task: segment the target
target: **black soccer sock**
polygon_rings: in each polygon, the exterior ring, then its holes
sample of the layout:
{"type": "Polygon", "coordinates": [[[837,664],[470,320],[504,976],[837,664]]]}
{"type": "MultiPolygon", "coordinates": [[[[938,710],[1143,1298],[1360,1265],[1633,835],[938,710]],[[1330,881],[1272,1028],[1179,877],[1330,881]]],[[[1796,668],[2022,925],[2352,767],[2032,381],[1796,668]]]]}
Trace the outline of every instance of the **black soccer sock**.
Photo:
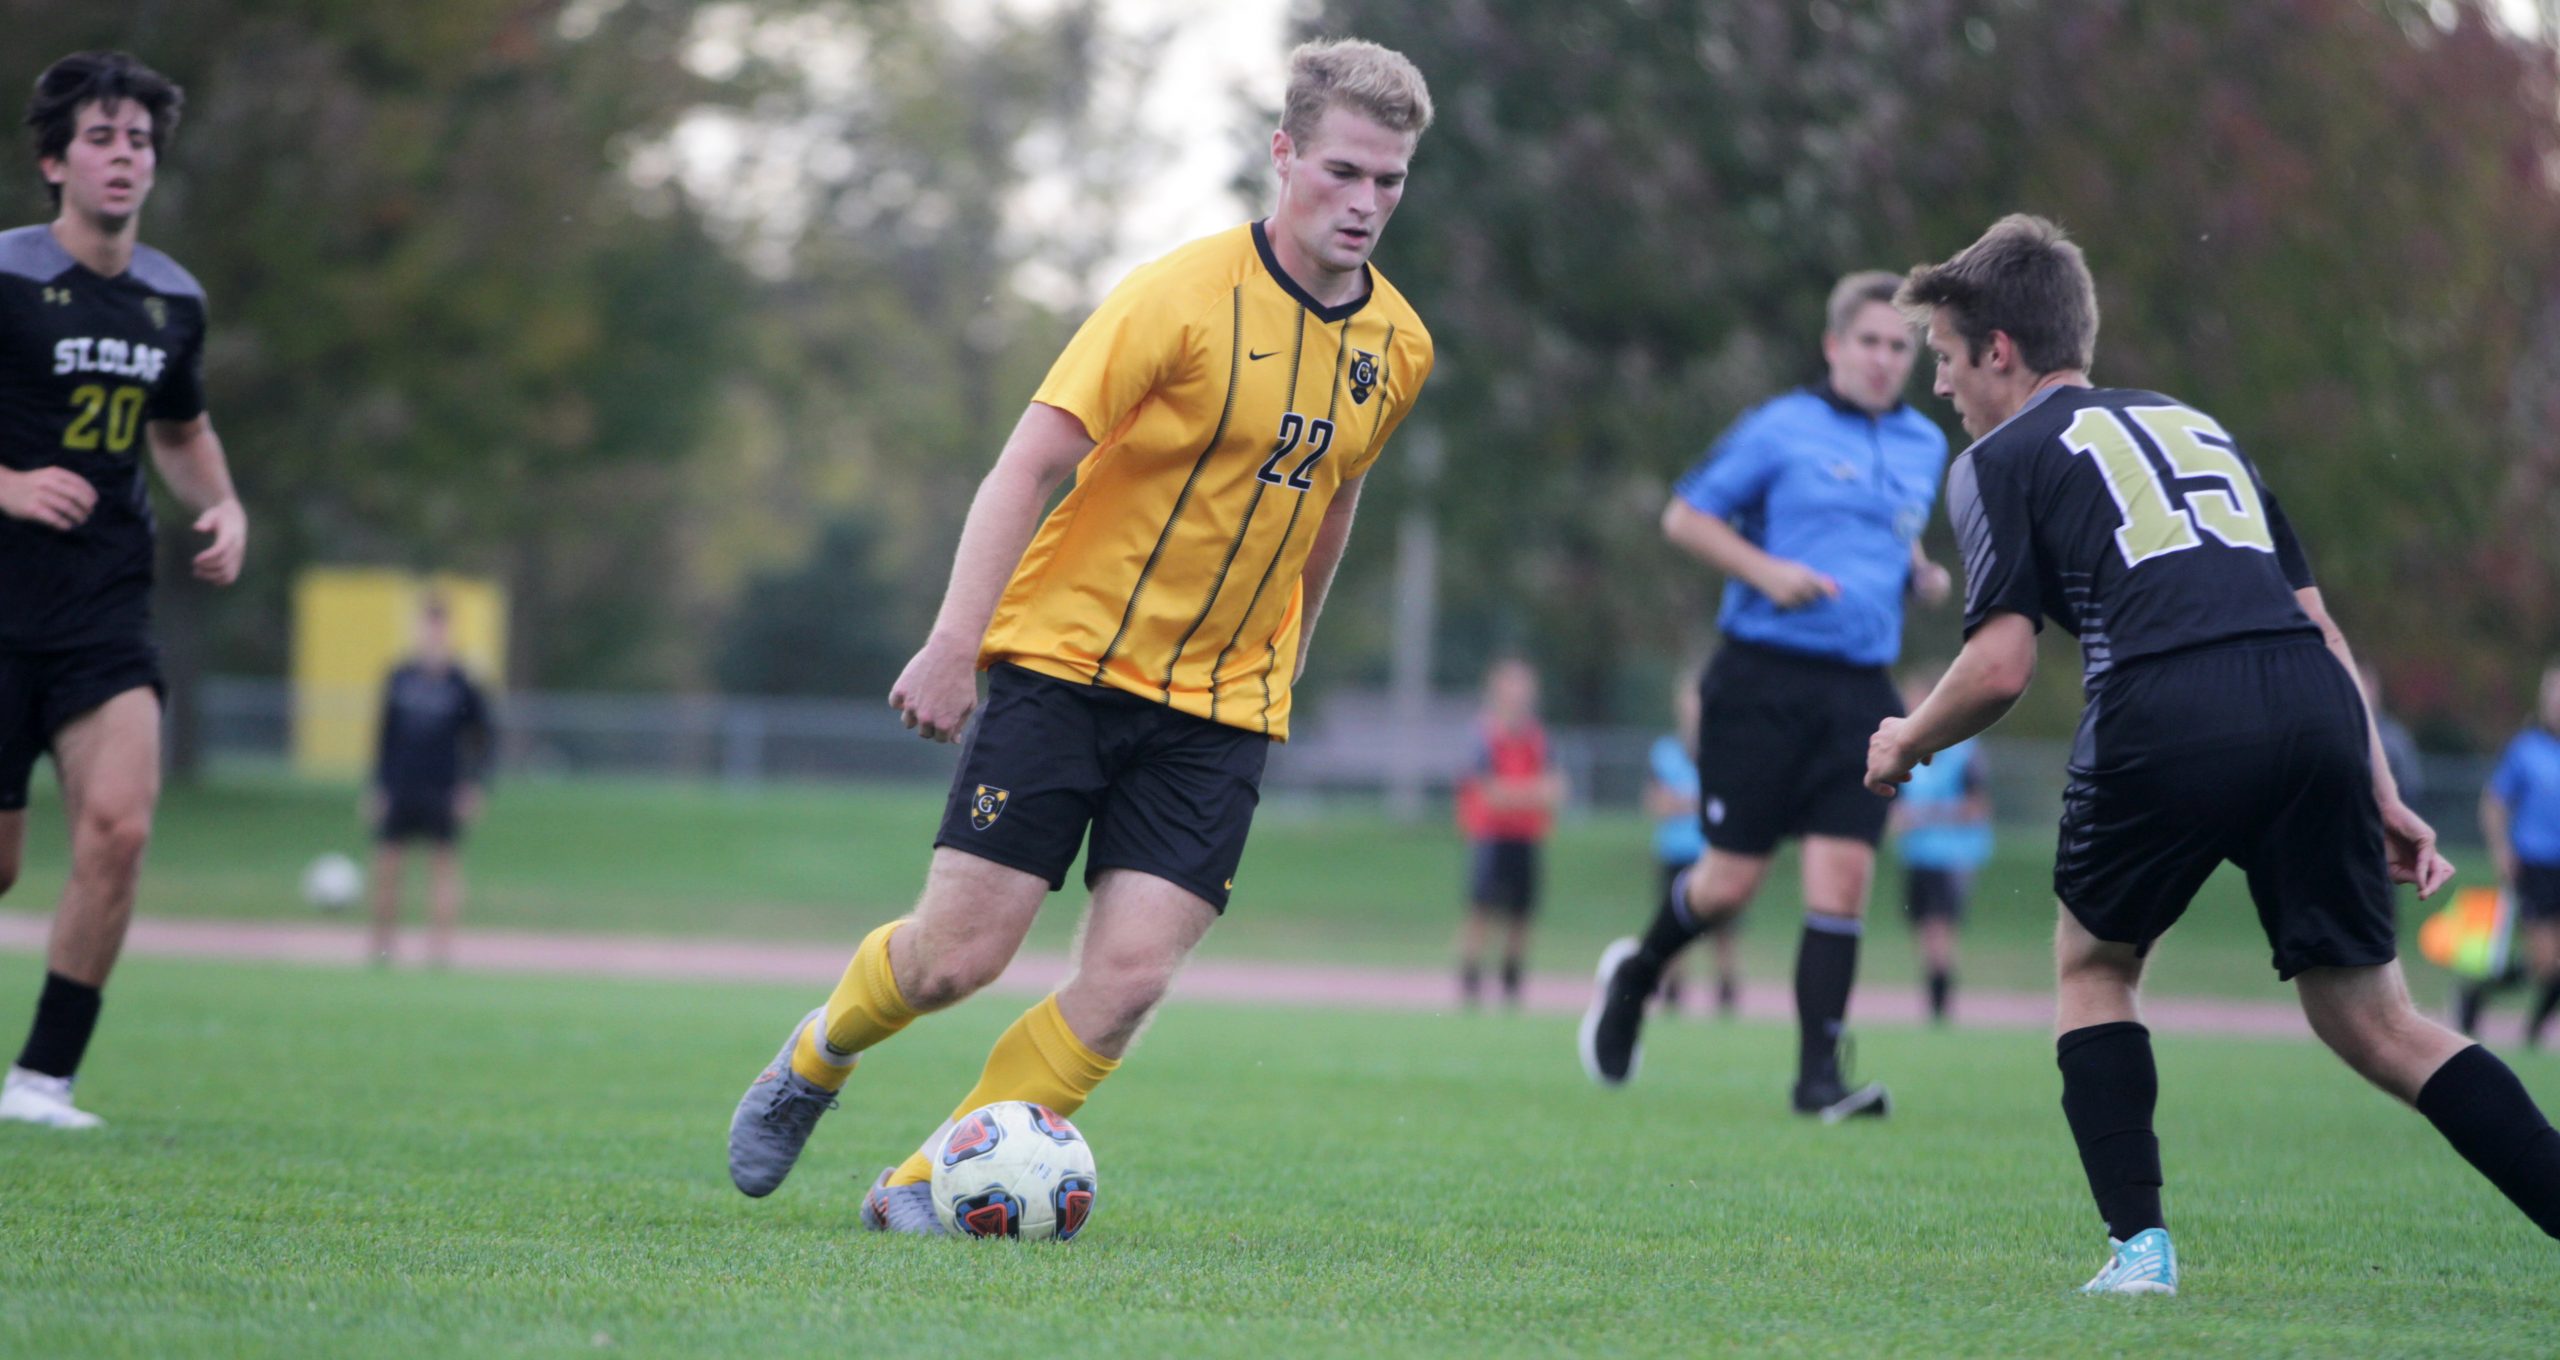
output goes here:
{"type": "Polygon", "coordinates": [[[2548,1235],[2560,1239],[2560,1131],[2555,1130],[2510,1068],[2487,1049],[2475,1044],[2456,1054],[2430,1077],[2414,1103],[2455,1149],[2548,1235]]]}
{"type": "Polygon", "coordinates": [[[1934,1020],[1944,1021],[1948,1015],[1953,983],[1952,972],[1937,969],[1928,975],[1928,991],[1931,1016],[1934,1020]]]}
{"type": "Polygon", "coordinates": [[[1856,970],[1862,925],[1858,919],[1808,913],[1801,938],[1794,979],[1800,1032],[1799,1081],[1808,1083],[1838,1077],[1838,1046],[1856,970]]]}
{"type": "Polygon", "coordinates": [[[1472,961],[1462,966],[1459,977],[1462,999],[1469,1004],[1475,1003],[1479,997],[1481,977],[1479,968],[1472,961]]]}
{"type": "Polygon", "coordinates": [[[1657,906],[1657,911],[1641,939],[1637,958],[1657,973],[1704,931],[1692,920],[1684,899],[1691,870],[1677,875],[1657,906]]]}
{"type": "Polygon", "coordinates": [[[2560,976],[2544,979],[2527,1027],[2526,1037],[2528,1045],[2539,1046],[2545,1028],[2555,1009],[2560,1009],[2560,976]]]}
{"type": "Polygon", "coordinates": [[[2157,1097],[2157,1076],[2147,1028],[2137,1022],[2121,1021],[2083,1027],[2059,1036],[2056,1055],[2063,1078],[2062,1104],[2096,1203],[2112,1237],[2122,1242],[2147,1229],[2166,1226],[2161,1209],[2162,1170],[2153,1120],[2157,1097]]]}
{"type": "Polygon", "coordinates": [[[1501,984],[1506,1002],[1517,1005],[1521,999],[1524,969],[1522,960],[1516,956],[1504,958],[1501,967],[1501,984]]]}
{"type": "Polygon", "coordinates": [[[33,1025],[16,1065],[49,1076],[69,1079],[76,1074],[93,1034],[102,1004],[101,990],[49,970],[39,998],[33,1025]]]}

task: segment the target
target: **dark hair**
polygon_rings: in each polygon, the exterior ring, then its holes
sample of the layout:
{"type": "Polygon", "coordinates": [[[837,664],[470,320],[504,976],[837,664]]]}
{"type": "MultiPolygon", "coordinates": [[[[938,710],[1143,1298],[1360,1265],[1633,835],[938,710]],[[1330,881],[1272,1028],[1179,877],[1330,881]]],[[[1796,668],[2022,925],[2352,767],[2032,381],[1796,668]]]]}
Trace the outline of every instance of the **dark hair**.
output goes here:
{"type": "MultiPolygon", "coordinates": [[[[164,153],[181,115],[185,98],[180,87],[125,52],[77,52],[54,62],[37,78],[24,123],[33,130],[35,148],[40,158],[59,159],[65,156],[75,134],[78,111],[93,102],[112,108],[127,98],[137,100],[152,117],[151,138],[156,157],[164,153]]],[[[48,182],[46,186],[57,207],[60,201],[60,186],[48,182]]]]}
{"type": "Polygon", "coordinates": [[[2053,221],[2025,214],[2012,214],[1995,223],[1977,242],[1943,264],[1914,266],[1901,286],[1895,300],[1916,322],[1926,324],[1932,309],[1946,308],[1952,329],[1967,342],[1969,357],[1978,360],[1993,331],[2008,333],[2028,370],[2038,374],[2091,368],[2100,318],[2093,280],[2081,251],[2053,221]]]}

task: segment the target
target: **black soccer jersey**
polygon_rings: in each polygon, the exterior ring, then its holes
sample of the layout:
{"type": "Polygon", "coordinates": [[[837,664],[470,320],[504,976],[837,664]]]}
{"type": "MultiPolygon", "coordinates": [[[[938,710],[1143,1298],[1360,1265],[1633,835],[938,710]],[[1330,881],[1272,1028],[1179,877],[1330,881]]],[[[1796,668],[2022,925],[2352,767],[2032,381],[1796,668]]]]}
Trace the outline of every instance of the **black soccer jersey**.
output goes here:
{"type": "Polygon", "coordinates": [[[96,505],[86,522],[66,532],[0,515],[0,648],[21,651],[66,649],[147,629],[153,558],[153,525],[145,474],[145,420],[190,420],[205,410],[201,373],[206,314],[202,289],[186,271],[159,251],[138,246],[128,271],[111,279],[92,272],[61,248],[46,226],[0,232],[0,465],[18,473],[59,466],[85,477],[96,490],[96,505]]]}
{"type": "Polygon", "coordinates": [[[2019,612],[2038,626],[2047,614],[2081,640],[2085,684],[2094,690],[2113,667],[2133,660],[2249,636],[2317,631],[2294,594],[2314,583],[2309,563],[2276,501],[2228,434],[2210,417],[2163,395],[2137,390],[2059,387],[2046,392],[1959,457],[1949,473],[1949,502],[1967,569],[1966,633],[1997,611],[2019,612]]]}
{"type": "Polygon", "coordinates": [[[398,667],[386,681],[378,733],[375,784],[394,798],[421,801],[449,800],[458,784],[485,780],[493,745],[488,703],[479,687],[455,664],[433,668],[412,660],[398,667]]]}

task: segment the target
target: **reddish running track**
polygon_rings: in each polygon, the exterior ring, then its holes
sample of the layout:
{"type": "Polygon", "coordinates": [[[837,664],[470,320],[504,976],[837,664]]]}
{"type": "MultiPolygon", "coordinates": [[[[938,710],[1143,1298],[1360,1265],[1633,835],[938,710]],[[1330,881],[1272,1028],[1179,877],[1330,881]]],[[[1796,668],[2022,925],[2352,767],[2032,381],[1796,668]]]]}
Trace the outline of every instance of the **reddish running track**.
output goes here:
{"type": "MultiPolygon", "coordinates": [[[[727,940],[472,929],[456,936],[454,966],[460,969],[696,981],[786,983],[824,990],[839,978],[850,939],[841,946],[727,940]]],[[[1246,960],[1210,956],[1193,961],[1180,978],[1176,992],[1187,1003],[1277,1004],[1339,1009],[1437,1012],[1457,1007],[1452,980],[1444,970],[1246,960]]],[[[345,967],[364,964],[364,931],[354,924],[141,919],[132,928],[126,951],[133,955],[232,959],[345,967]]],[[[2260,1001],[2164,996],[2146,1000],[2144,1019],[2156,1030],[2307,1040],[2310,1031],[2287,994],[2260,1001]]],[[[2052,998],[2045,994],[1966,991],[1958,994],[1958,1022],[1967,1027],[2042,1029],[2052,1024],[2052,998]]],[[[1915,1025],[1925,1020],[1925,1000],[1911,987],[1863,986],[1854,999],[1854,1019],[1866,1024],[1915,1025]]],[[[1523,1009],[1540,1014],[1579,1013],[1591,998],[1589,975],[1545,973],[1528,978],[1523,1009]]],[[[1017,959],[996,987],[1033,994],[1055,987],[1068,973],[1065,957],[1028,953],[1017,959]]],[[[40,953],[45,947],[48,918],[24,913],[0,913],[0,952],[40,953]]],[[[1793,1018],[1792,992],[1781,984],[1747,986],[1741,1003],[1744,1016],[1762,1019],[1793,1018]]],[[[2492,1016],[2501,1033],[2517,1023],[2512,1017],[2492,1016]]]]}

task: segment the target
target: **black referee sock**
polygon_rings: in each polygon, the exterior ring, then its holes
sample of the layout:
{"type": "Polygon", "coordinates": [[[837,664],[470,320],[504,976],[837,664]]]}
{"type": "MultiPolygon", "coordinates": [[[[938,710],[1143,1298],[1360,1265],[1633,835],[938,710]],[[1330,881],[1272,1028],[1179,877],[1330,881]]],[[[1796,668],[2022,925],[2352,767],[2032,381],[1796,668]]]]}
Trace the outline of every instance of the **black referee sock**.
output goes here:
{"type": "Polygon", "coordinates": [[[1930,972],[1927,981],[1929,1006],[1932,1020],[1942,1022],[1948,1017],[1954,975],[1949,971],[1939,970],[1930,972]]]}
{"type": "Polygon", "coordinates": [[[45,1075],[67,1079],[75,1076],[96,1026],[102,1003],[101,990],[48,970],[28,1039],[15,1065],[45,1075]]]}
{"type": "Polygon", "coordinates": [[[1838,1047],[1856,971],[1862,924],[1858,919],[1808,913],[1801,938],[1794,979],[1800,1032],[1799,1082],[1808,1083],[1839,1079],[1838,1047]]]}
{"type": "Polygon", "coordinates": [[[1689,881],[1690,870],[1677,875],[1657,905],[1657,910],[1640,941],[1638,956],[1657,973],[1703,931],[1693,922],[1682,899],[1689,881]]]}
{"type": "Polygon", "coordinates": [[[2153,1120],[2157,1097],[2157,1074],[2146,1026],[2127,1020],[2084,1027],[2059,1036],[2056,1055],[2063,1079],[2062,1104],[2097,1205],[2112,1238],[2122,1242],[2149,1228],[2165,1227],[2161,1206],[2162,1171],[2153,1120]]]}
{"type": "Polygon", "coordinates": [[[2549,1236],[2560,1239],[2560,1138],[2511,1069],[2487,1049],[2474,1044],[2449,1059],[2423,1086],[2414,1103],[2454,1148],[2549,1236]]]}
{"type": "Polygon", "coordinates": [[[2529,1021],[2526,1033],[2527,1045],[2539,1046],[2543,1032],[2555,1009],[2560,1009],[2560,977],[2544,979],[2529,1021]]]}

